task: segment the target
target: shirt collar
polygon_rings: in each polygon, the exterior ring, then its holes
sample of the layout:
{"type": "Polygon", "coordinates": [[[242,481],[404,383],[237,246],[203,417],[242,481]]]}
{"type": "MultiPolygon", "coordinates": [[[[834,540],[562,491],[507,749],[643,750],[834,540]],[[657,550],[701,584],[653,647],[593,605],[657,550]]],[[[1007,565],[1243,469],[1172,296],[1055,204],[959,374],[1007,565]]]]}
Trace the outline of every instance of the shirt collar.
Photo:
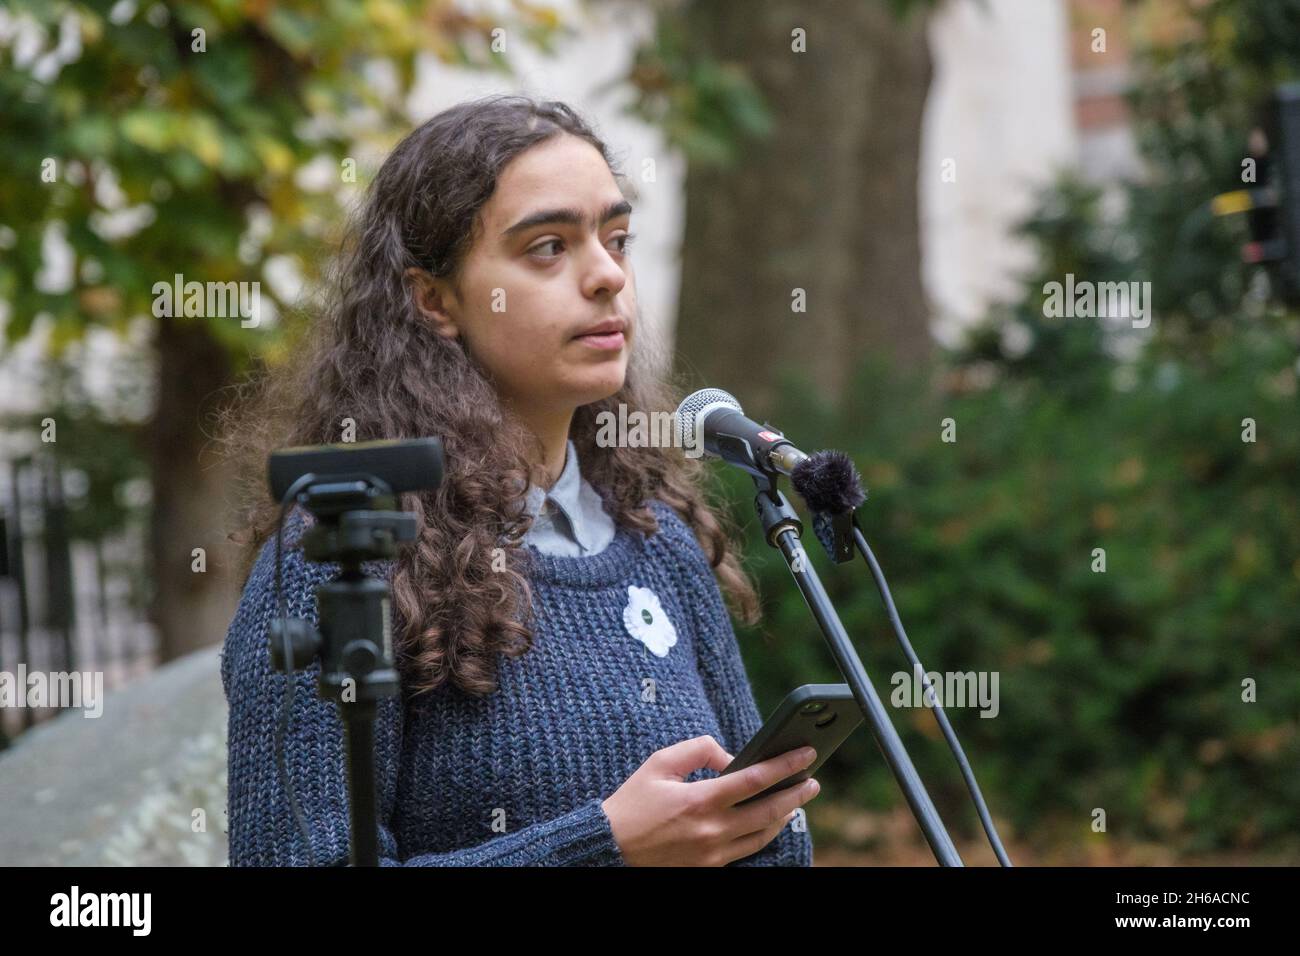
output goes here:
{"type": "Polygon", "coordinates": [[[559,477],[550,489],[546,490],[530,484],[526,500],[529,513],[538,518],[544,500],[549,500],[558,511],[562,521],[567,521],[573,537],[584,550],[591,550],[594,544],[590,528],[584,520],[581,494],[585,483],[581,476],[576,447],[570,438],[566,445],[566,458],[564,467],[559,477]]]}

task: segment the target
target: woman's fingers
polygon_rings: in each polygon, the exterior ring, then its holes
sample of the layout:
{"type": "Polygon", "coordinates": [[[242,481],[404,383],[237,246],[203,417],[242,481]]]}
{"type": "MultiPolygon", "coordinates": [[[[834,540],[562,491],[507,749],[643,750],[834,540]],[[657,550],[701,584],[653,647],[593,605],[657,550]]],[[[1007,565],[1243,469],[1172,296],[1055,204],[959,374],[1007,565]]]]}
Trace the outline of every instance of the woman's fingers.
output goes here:
{"type": "MultiPolygon", "coordinates": [[[[775,822],[757,831],[738,837],[727,846],[725,853],[727,863],[752,855],[770,844],[793,818],[798,806],[815,796],[817,791],[814,780],[810,779],[802,784],[789,788],[789,791],[803,791],[803,795],[789,812],[784,811],[784,806],[788,805],[788,800],[780,805],[782,809],[775,822]],[[807,788],[810,783],[813,787],[807,788]]],[[[756,803],[763,804],[777,799],[777,794],[756,803]]],[[[787,791],[782,791],[781,796],[785,795],[787,791]]]]}
{"type": "Polygon", "coordinates": [[[810,746],[793,750],[734,772],[724,774],[714,779],[699,781],[692,785],[705,789],[709,801],[723,807],[731,807],[743,800],[761,793],[771,786],[809,766],[815,761],[816,753],[810,746]]]}
{"type": "Polygon", "coordinates": [[[778,830],[790,818],[792,813],[819,793],[819,785],[813,777],[740,807],[735,808],[729,813],[736,838],[765,831],[776,825],[778,830]]]}

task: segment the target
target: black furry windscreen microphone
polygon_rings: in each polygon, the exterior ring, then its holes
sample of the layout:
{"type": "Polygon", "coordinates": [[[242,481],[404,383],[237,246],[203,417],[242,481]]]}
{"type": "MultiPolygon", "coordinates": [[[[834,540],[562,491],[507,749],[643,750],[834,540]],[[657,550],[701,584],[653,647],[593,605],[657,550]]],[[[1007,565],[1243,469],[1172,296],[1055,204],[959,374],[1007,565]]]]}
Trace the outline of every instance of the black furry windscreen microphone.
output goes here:
{"type": "Polygon", "coordinates": [[[836,450],[824,450],[815,452],[799,463],[791,473],[792,486],[814,514],[813,531],[832,560],[841,563],[851,559],[853,547],[850,530],[850,521],[853,511],[865,501],[867,496],[857,469],[847,454],[836,450]]]}
{"type": "Polygon", "coordinates": [[[854,510],[865,501],[867,496],[862,486],[861,477],[852,461],[847,454],[836,450],[822,450],[812,454],[795,468],[790,477],[794,488],[812,511],[838,514],[854,510]]]}

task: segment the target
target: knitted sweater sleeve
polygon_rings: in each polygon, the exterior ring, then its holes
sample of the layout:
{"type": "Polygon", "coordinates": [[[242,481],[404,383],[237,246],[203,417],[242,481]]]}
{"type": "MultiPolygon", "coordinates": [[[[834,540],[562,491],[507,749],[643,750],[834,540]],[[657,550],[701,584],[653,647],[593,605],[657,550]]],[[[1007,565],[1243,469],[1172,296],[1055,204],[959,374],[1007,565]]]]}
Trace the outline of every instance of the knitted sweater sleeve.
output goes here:
{"type": "MultiPolygon", "coordinates": [[[[259,555],[226,638],[221,659],[221,674],[228,705],[228,815],[230,864],[272,866],[343,865],[349,861],[349,806],[343,724],[335,702],[318,697],[319,662],[293,675],[295,684],[290,723],[283,744],[285,766],[310,834],[310,853],[293,813],[279,774],[274,740],[289,676],[270,666],[268,626],[276,610],[274,587],[274,539],[259,555]]],[[[622,865],[623,861],[600,800],[594,798],[569,812],[464,849],[403,857],[389,823],[394,807],[403,728],[401,697],[382,699],[375,722],[376,805],[380,861],[382,866],[622,865]]],[[[288,614],[318,622],[314,587],[332,577],[338,566],[306,563],[299,547],[290,548],[286,525],[283,578],[288,614]]]]}
{"type": "MultiPolygon", "coordinates": [[[[686,557],[684,601],[692,608],[699,670],[725,739],[718,742],[735,756],[761,727],[762,722],[728,613],[708,559],[688,526],[682,523],[679,530],[683,537],[677,550],[686,557]]],[[[806,827],[806,813],[802,812],[759,852],[728,864],[735,866],[811,866],[813,845],[806,827]]]]}

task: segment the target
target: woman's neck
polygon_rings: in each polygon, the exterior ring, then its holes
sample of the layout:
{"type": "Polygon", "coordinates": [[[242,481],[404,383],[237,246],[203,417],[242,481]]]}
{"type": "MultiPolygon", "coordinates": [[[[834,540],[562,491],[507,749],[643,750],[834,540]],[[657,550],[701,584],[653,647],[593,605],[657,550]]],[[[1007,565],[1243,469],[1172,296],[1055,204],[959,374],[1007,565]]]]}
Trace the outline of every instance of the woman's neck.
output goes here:
{"type": "Polygon", "coordinates": [[[555,409],[533,407],[525,408],[514,405],[513,410],[523,423],[538,439],[542,446],[543,453],[542,464],[546,474],[545,488],[549,489],[557,481],[565,466],[568,440],[575,408],[555,409]]]}

